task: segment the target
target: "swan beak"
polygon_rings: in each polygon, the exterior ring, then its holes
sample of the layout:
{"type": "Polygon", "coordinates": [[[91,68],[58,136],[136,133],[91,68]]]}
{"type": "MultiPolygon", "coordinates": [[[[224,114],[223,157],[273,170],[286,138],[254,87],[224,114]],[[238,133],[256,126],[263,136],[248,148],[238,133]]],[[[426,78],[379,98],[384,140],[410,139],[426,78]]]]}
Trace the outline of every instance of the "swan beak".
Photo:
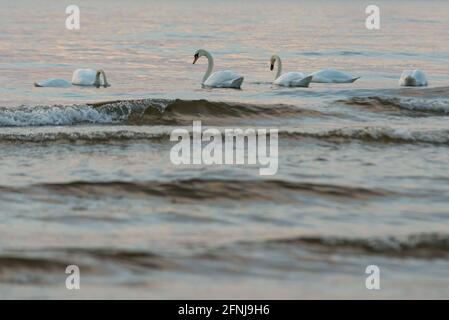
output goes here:
{"type": "Polygon", "coordinates": [[[270,71],[273,71],[274,67],[274,64],[271,64],[270,67],[270,71]]]}
{"type": "Polygon", "coordinates": [[[194,56],[193,64],[195,64],[199,58],[199,56],[200,55],[196,54],[194,56]]]}

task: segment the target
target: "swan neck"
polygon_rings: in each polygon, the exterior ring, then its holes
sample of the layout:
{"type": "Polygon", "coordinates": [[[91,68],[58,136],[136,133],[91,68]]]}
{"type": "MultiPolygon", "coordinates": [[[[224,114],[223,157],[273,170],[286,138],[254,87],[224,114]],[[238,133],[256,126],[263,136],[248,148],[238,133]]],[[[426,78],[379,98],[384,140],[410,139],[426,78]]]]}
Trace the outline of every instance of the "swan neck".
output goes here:
{"type": "Polygon", "coordinates": [[[101,86],[101,81],[100,77],[103,76],[103,85],[105,88],[109,86],[105,72],[102,70],[98,70],[96,73],[96,77],[95,79],[94,86],[99,87],[101,86]]]}
{"type": "Polygon", "coordinates": [[[105,88],[109,86],[105,72],[102,70],[100,71],[103,77],[104,85],[105,88]]]}
{"type": "Polygon", "coordinates": [[[212,56],[209,52],[205,51],[204,54],[208,60],[208,67],[206,73],[205,73],[202,81],[203,83],[208,79],[212,72],[214,67],[214,61],[212,56]]]}
{"type": "Polygon", "coordinates": [[[281,76],[282,72],[282,65],[281,58],[278,56],[276,56],[277,68],[277,73],[275,79],[279,78],[281,76]]]}
{"type": "Polygon", "coordinates": [[[97,70],[95,79],[94,84],[94,86],[98,88],[98,86],[99,88],[101,84],[100,81],[100,77],[101,73],[102,72],[98,71],[97,70]]]}

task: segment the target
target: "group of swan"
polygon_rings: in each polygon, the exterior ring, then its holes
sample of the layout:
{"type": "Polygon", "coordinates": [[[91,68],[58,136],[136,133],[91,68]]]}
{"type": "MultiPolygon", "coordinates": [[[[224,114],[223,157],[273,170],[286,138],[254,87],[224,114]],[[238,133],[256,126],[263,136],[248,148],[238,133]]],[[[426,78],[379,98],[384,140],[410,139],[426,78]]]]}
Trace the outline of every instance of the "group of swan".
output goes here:
{"type": "Polygon", "coordinates": [[[71,83],[66,80],[62,79],[53,78],[38,82],[34,84],[37,87],[70,87],[71,85],[84,86],[94,86],[98,88],[102,86],[106,88],[110,86],[107,80],[105,72],[101,69],[96,71],[91,69],[78,69],[73,72],[71,83]],[[103,78],[103,83],[101,83],[101,75],[103,78]]]}
{"type": "MultiPolygon", "coordinates": [[[[291,87],[308,87],[311,82],[318,83],[352,83],[361,77],[354,77],[347,73],[329,68],[318,71],[308,75],[301,72],[289,72],[282,74],[282,63],[281,58],[277,55],[273,55],[270,60],[270,70],[273,70],[277,63],[277,72],[273,84],[280,86],[291,87]]],[[[200,57],[206,57],[208,61],[208,66],[202,80],[203,87],[218,88],[230,88],[239,89],[243,83],[244,77],[230,70],[218,71],[213,73],[214,63],[212,55],[204,49],[200,49],[194,55],[193,65],[197,62],[200,57]]],[[[98,88],[102,86],[106,87],[110,86],[103,70],[81,69],[77,69],[73,74],[71,82],[61,79],[54,78],[35,83],[35,87],[68,87],[72,85],[85,86],[94,86],[98,88]],[[101,75],[103,78],[103,85],[101,82],[101,75]]],[[[400,86],[427,86],[427,79],[425,74],[420,70],[404,71],[401,76],[399,82],[400,86]]]]}
{"type": "MultiPolygon", "coordinates": [[[[273,84],[281,86],[292,87],[308,87],[311,82],[324,83],[351,83],[358,79],[358,77],[354,77],[346,73],[331,69],[326,69],[307,75],[301,72],[290,72],[282,74],[282,61],[278,55],[272,55],[270,62],[271,62],[270,69],[273,70],[276,63],[277,63],[277,73],[273,84]]],[[[194,59],[193,64],[195,64],[200,57],[206,57],[208,61],[208,67],[202,79],[202,85],[206,87],[219,88],[240,88],[243,82],[244,77],[230,70],[219,71],[212,73],[214,66],[214,61],[212,56],[207,50],[199,49],[194,55],[194,59]]]]}
{"type": "Polygon", "coordinates": [[[270,60],[270,70],[273,70],[276,63],[277,63],[277,73],[274,80],[273,84],[281,86],[292,87],[308,87],[311,82],[318,83],[351,83],[357,80],[360,77],[352,77],[351,75],[344,72],[332,69],[326,69],[315,72],[309,75],[307,75],[301,72],[290,72],[282,74],[282,63],[281,58],[277,55],[273,55],[270,60]]]}
{"type": "MultiPolygon", "coordinates": [[[[270,70],[274,70],[274,67],[277,63],[277,72],[273,84],[280,86],[291,87],[308,87],[310,83],[352,83],[361,77],[355,77],[347,73],[329,68],[318,71],[308,75],[301,72],[289,72],[282,74],[282,63],[281,58],[277,55],[273,55],[270,60],[270,70]]],[[[195,64],[200,57],[205,56],[208,60],[208,68],[202,80],[202,85],[206,87],[225,88],[240,88],[243,82],[244,77],[230,70],[220,71],[212,73],[214,65],[214,61],[212,55],[206,50],[200,49],[195,54],[193,64],[195,64]]],[[[399,83],[402,86],[427,86],[427,81],[425,73],[420,70],[404,71],[401,76],[399,83]]]]}

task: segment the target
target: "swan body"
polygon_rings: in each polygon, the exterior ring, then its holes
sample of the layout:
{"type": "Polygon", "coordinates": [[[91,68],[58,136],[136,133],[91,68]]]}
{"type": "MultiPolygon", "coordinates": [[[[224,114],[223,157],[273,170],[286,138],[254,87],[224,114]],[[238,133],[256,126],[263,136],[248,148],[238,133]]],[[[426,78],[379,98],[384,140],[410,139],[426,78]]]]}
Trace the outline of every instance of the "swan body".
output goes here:
{"type": "Polygon", "coordinates": [[[78,69],[73,72],[72,79],[72,84],[74,85],[85,86],[94,86],[98,87],[102,86],[101,83],[100,77],[102,74],[103,78],[103,85],[105,88],[109,86],[105,73],[103,70],[98,70],[96,71],[92,69],[78,69]]]}
{"type": "Polygon", "coordinates": [[[416,69],[418,70],[409,70],[403,71],[400,78],[399,83],[402,86],[427,86],[428,84],[427,78],[425,73],[423,71],[416,69]]]}
{"type": "Polygon", "coordinates": [[[278,55],[273,55],[270,60],[271,64],[270,66],[270,70],[273,70],[277,61],[277,73],[274,80],[273,84],[281,86],[290,87],[308,87],[313,77],[314,76],[307,76],[301,72],[290,72],[282,74],[282,61],[278,55]]]}
{"type": "Polygon", "coordinates": [[[38,82],[36,82],[34,83],[35,87],[53,87],[66,88],[71,86],[72,84],[69,82],[63,79],[62,79],[53,78],[38,82]]]}
{"type": "Polygon", "coordinates": [[[328,68],[330,69],[326,69],[315,72],[311,74],[313,77],[311,82],[320,83],[352,83],[361,77],[354,77],[351,75],[347,73],[333,69],[328,68]]]}
{"type": "Polygon", "coordinates": [[[208,60],[208,67],[206,72],[203,77],[202,81],[202,85],[206,87],[219,88],[229,88],[240,89],[244,79],[244,77],[230,70],[219,71],[212,73],[214,65],[214,61],[212,56],[207,50],[200,49],[195,53],[194,58],[193,65],[200,57],[205,56],[208,60]]]}
{"type": "Polygon", "coordinates": [[[216,72],[215,72],[208,77],[206,81],[203,82],[203,85],[208,87],[227,88],[240,88],[243,81],[243,77],[234,72],[230,70],[225,70],[216,72]]]}
{"type": "Polygon", "coordinates": [[[94,86],[98,88],[104,86],[105,88],[110,86],[107,80],[105,72],[101,69],[96,71],[91,69],[78,69],[73,72],[72,78],[72,82],[67,81],[62,79],[53,78],[38,82],[33,83],[37,87],[56,87],[65,88],[69,87],[73,85],[86,86],[94,86]],[[103,84],[101,84],[101,76],[103,76],[103,84]]]}

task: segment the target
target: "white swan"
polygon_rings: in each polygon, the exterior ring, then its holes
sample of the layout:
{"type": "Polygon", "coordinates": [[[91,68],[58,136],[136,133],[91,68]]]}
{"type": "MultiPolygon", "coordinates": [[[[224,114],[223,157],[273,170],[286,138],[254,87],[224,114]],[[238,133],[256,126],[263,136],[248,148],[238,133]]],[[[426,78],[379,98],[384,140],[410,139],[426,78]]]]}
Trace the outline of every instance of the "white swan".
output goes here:
{"type": "Polygon", "coordinates": [[[70,82],[63,79],[62,79],[53,78],[49,79],[34,83],[35,87],[57,87],[66,88],[72,86],[72,85],[70,82]]]}
{"type": "Polygon", "coordinates": [[[270,70],[272,71],[276,62],[277,62],[277,73],[274,80],[273,84],[281,86],[292,87],[308,87],[313,77],[314,76],[307,76],[303,73],[299,72],[290,72],[282,74],[282,61],[278,55],[272,55],[270,62],[270,70]]]}
{"type": "Polygon", "coordinates": [[[232,88],[239,89],[243,83],[244,77],[230,70],[220,71],[212,73],[214,65],[214,61],[212,56],[207,50],[200,49],[195,53],[194,58],[193,64],[195,64],[198,59],[203,56],[207,57],[208,61],[208,67],[206,72],[203,77],[202,81],[202,85],[206,87],[225,88],[232,88]]]}
{"type": "Polygon", "coordinates": [[[403,71],[400,78],[399,83],[402,86],[427,86],[428,84],[427,78],[425,73],[418,69],[416,70],[409,70],[403,71]]]}
{"type": "Polygon", "coordinates": [[[100,76],[103,76],[103,85],[105,88],[109,86],[110,86],[107,80],[105,72],[101,69],[96,71],[92,69],[78,69],[74,71],[72,78],[72,84],[74,85],[85,86],[93,86],[98,87],[102,86],[100,76]]]}
{"type": "Polygon", "coordinates": [[[361,77],[354,77],[351,75],[347,73],[333,69],[329,68],[328,69],[324,69],[313,73],[311,74],[313,77],[311,82],[318,83],[352,83],[361,77]]]}
{"type": "Polygon", "coordinates": [[[37,87],[59,87],[64,88],[69,87],[73,85],[86,86],[94,86],[98,88],[104,86],[105,88],[110,86],[107,80],[105,72],[101,69],[96,71],[91,69],[78,69],[73,72],[72,79],[71,83],[63,79],[53,78],[33,83],[37,87]],[[103,84],[101,84],[101,76],[103,76],[103,84]]]}

